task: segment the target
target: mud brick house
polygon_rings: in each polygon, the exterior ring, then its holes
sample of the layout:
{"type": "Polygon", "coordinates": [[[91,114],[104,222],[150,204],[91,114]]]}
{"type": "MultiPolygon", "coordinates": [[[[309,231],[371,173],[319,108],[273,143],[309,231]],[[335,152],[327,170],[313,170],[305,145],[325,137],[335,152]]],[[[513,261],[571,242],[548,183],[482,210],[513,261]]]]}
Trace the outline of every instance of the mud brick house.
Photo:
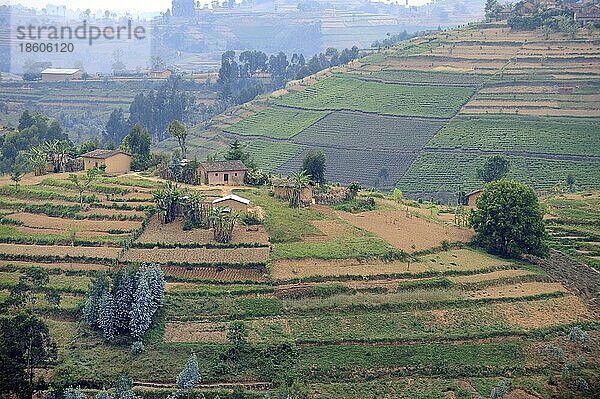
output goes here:
{"type": "Polygon", "coordinates": [[[201,184],[214,185],[243,185],[245,176],[248,170],[241,161],[237,160],[232,161],[224,161],[202,162],[200,165],[198,170],[201,184]]]}
{"type": "Polygon", "coordinates": [[[131,171],[132,156],[125,152],[118,150],[95,150],[82,155],[84,171],[89,169],[105,167],[105,171],[108,173],[118,174],[123,173],[127,173],[131,171]]]}
{"type": "Polygon", "coordinates": [[[73,80],[81,80],[83,76],[83,72],[80,69],[48,68],[41,72],[42,81],[47,82],[65,82],[73,80]]]}

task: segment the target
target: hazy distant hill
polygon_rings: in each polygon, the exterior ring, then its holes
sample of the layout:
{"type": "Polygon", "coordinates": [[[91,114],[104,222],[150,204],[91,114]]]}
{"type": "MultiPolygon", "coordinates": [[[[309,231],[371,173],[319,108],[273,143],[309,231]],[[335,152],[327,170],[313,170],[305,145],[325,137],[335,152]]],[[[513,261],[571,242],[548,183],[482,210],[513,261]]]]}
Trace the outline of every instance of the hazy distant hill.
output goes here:
{"type": "Polygon", "coordinates": [[[600,35],[598,31],[580,30],[574,40],[558,32],[545,39],[543,32],[514,32],[502,23],[474,25],[411,40],[395,48],[368,56],[349,65],[289,84],[284,90],[228,111],[216,118],[210,131],[197,133],[192,141],[196,154],[205,155],[234,139],[245,141],[259,164],[277,173],[287,173],[297,170],[305,153],[311,148],[322,148],[328,156],[327,178],[345,183],[358,179],[366,186],[388,189],[397,186],[415,196],[444,196],[480,187],[475,170],[485,157],[498,152],[508,155],[512,164],[511,175],[532,184],[539,189],[548,189],[572,174],[580,187],[600,187],[600,35]]]}

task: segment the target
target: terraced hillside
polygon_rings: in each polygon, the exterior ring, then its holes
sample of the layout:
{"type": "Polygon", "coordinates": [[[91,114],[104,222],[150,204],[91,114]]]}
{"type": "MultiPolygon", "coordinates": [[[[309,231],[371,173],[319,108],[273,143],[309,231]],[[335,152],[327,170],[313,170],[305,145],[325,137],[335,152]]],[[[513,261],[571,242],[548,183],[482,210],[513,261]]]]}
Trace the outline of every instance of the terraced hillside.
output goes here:
{"type": "MultiPolygon", "coordinates": [[[[81,208],[77,193],[61,176],[28,178],[19,188],[0,186],[0,303],[23,275],[40,266],[49,272],[49,281],[28,305],[45,320],[58,347],[58,363],[52,371],[73,385],[87,387],[92,395],[126,369],[133,376],[136,392],[145,398],[165,397],[174,391],[175,377],[193,351],[198,356],[202,382],[193,394],[213,398],[248,398],[277,397],[280,383],[291,377],[299,382],[310,398],[392,398],[487,397],[499,380],[505,380],[512,397],[558,397],[580,378],[597,382],[600,348],[592,339],[590,346],[568,336],[576,325],[584,329],[587,337],[597,338],[598,317],[588,300],[573,293],[534,264],[497,258],[463,244],[472,238],[472,230],[456,225],[451,210],[441,206],[439,215],[432,212],[431,204],[376,198],[376,210],[354,214],[324,206],[295,210],[262,189],[238,190],[264,218],[264,225],[235,228],[230,245],[216,244],[210,230],[184,230],[181,221],[163,226],[151,212],[150,194],[161,183],[132,177],[104,177],[89,188],[81,208]],[[145,353],[133,355],[127,338],[109,343],[83,322],[81,309],[90,281],[101,272],[110,272],[142,262],[159,262],[167,280],[165,306],[144,339],[145,353]],[[228,335],[232,322],[243,323],[248,333],[247,343],[234,347],[228,335]],[[60,293],[60,304],[48,303],[44,294],[49,289],[60,293]]],[[[566,197],[552,207],[572,215],[572,225],[578,224],[580,207],[593,217],[599,208],[595,197],[585,206],[566,197]]],[[[208,198],[223,194],[219,189],[200,188],[208,198]]]]}
{"type": "Polygon", "coordinates": [[[249,150],[258,161],[267,160],[262,166],[277,173],[286,173],[297,170],[306,152],[312,148],[322,148],[328,156],[327,178],[344,183],[359,179],[364,185],[387,190],[397,186],[416,197],[445,196],[478,188],[482,185],[474,173],[487,155],[498,153],[506,154],[512,162],[510,176],[526,181],[538,189],[549,189],[571,174],[582,188],[600,187],[600,33],[581,28],[574,39],[558,32],[546,38],[541,31],[514,32],[502,23],[473,25],[411,40],[394,48],[370,55],[343,67],[336,68],[288,85],[285,89],[219,115],[210,130],[196,132],[195,151],[202,156],[234,139],[249,143],[249,150]]]}

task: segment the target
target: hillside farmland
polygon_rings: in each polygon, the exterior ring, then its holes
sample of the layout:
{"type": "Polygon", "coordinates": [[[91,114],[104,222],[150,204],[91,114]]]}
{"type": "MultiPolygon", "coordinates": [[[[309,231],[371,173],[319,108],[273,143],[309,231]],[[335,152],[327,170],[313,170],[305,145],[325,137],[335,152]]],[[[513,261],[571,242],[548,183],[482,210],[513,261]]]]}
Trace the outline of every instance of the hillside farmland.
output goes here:
{"type": "MultiPolygon", "coordinates": [[[[174,378],[192,351],[198,355],[202,383],[196,391],[208,397],[229,397],[234,386],[238,398],[257,398],[276,393],[275,389],[289,369],[305,386],[310,398],[368,398],[373,387],[386,395],[399,398],[438,397],[442,391],[466,398],[486,397],[500,379],[506,380],[513,395],[523,392],[545,398],[565,387],[561,374],[565,364],[583,356],[586,364],[573,370],[573,377],[598,375],[598,345],[586,350],[566,336],[573,326],[582,326],[593,339],[598,318],[585,297],[580,297],[532,263],[494,257],[468,245],[473,231],[453,224],[453,210],[445,207],[435,214],[430,203],[376,199],[376,210],[354,214],[320,205],[298,210],[271,196],[266,188],[233,191],[249,199],[253,208],[265,216],[264,224],[249,228],[237,225],[230,244],[215,243],[211,230],[184,230],[180,220],[164,226],[152,212],[151,192],[163,184],[137,177],[103,177],[86,192],[84,209],[63,175],[52,178],[27,178],[19,188],[1,186],[0,298],[4,300],[20,278],[36,266],[46,269],[50,278],[44,290],[57,290],[61,298],[59,305],[48,303],[42,291],[34,293],[36,299],[28,306],[45,320],[58,347],[59,361],[69,365],[68,381],[96,392],[126,368],[134,379],[136,392],[147,399],[172,393],[174,378]],[[167,281],[164,308],[144,339],[145,352],[133,356],[128,339],[109,343],[83,323],[81,309],[90,281],[101,272],[110,272],[148,261],[160,262],[167,281]],[[232,357],[228,331],[232,321],[242,322],[248,332],[248,343],[232,357]],[[549,348],[561,347],[566,359],[558,359],[549,348]],[[40,217],[36,226],[26,212],[40,217]],[[549,374],[559,382],[558,386],[549,383],[549,374]],[[47,218],[57,219],[53,225],[46,223],[47,218]]],[[[548,199],[555,226],[574,227],[595,223],[597,193],[580,198],[562,197],[548,199]]],[[[208,200],[224,193],[218,188],[198,188],[208,200]]]]}
{"type": "Polygon", "coordinates": [[[476,167],[490,154],[506,154],[512,161],[511,176],[519,178],[539,189],[546,189],[563,182],[570,173],[582,188],[598,188],[597,172],[600,156],[600,82],[598,72],[597,30],[580,29],[574,39],[557,32],[546,37],[541,31],[514,32],[502,23],[475,24],[414,39],[347,64],[289,84],[284,89],[217,116],[209,131],[225,143],[235,139],[249,143],[249,152],[257,159],[265,160],[281,144],[276,160],[266,163],[263,167],[278,173],[287,173],[297,170],[306,152],[312,148],[321,148],[328,157],[327,179],[344,183],[359,180],[363,185],[385,190],[398,186],[402,191],[416,198],[454,198],[458,190],[473,190],[484,184],[475,175],[476,167]],[[260,136],[261,144],[255,144],[253,136],[260,136]]]}

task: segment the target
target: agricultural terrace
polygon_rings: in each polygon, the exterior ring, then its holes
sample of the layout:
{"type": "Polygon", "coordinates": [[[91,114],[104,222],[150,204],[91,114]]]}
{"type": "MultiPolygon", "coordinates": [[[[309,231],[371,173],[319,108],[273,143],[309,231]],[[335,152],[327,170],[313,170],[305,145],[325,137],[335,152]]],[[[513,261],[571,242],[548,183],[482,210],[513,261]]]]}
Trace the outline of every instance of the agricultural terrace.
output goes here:
{"type": "MultiPolygon", "coordinates": [[[[422,203],[376,198],[376,210],[355,214],[325,206],[296,209],[270,195],[266,189],[239,190],[234,192],[251,200],[253,210],[264,217],[263,225],[235,227],[230,244],[218,244],[209,230],[184,230],[181,220],[165,225],[150,213],[143,220],[130,216],[148,204],[150,194],[161,183],[131,178],[102,178],[86,193],[84,210],[63,176],[25,182],[18,188],[2,187],[2,228],[7,228],[0,249],[0,298],[7,298],[9,289],[33,267],[43,267],[50,275],[29,306],[46,321],[58,348],[59,359],[68,360],[70,382],[98,389],[127,368],[136,383],[136,392],[146,398],[173,393],[173,381],[191,353],[197,353],[202,381],[197,391],[209,396],[229,397],[231,387],[239,387],[238,397],[257,398],[273,392],[284,370],[291,370],[306,385],[310,398],[340,397],[369,398],[375,385],[379,391],[397,397],[434,397],[440,392],[452,392],[458,397],[485,397],[500,378],[505,379],[513,393],[526,392],[546,398],[557,388],[549,384],[548,374],[561,381],[564,365],[583,356],[586,365],[574,367],[571,377],[597,375],[600,356],[598,345],[586,351],[565,336],[574,325],[581,326],[593,337],[600,337],[594,329],[598,319],[585,302],[530,263],[497,258],[465,245],[473,232],[454,223],[453,209],[422,203]],[[166,276],[165,306],[145,337],[143,354],[132,355],[129,342],[108,343],[81,323],[81,308],[89,282],[100,272],[137,262],[159,261],[166,276]],[[35,215],[77,222],[95,221],[94,231],[106,231],[106,237],[87,234],[93,224],[73,233],[68,224],[50,241],[40,225],[38,235],[21,232],[20,215],[24,209],[35,215]],[[242,322],[249,334],[244,349],[233,349],[227,334],[232,321],[242,322]],[[109,233],[107,222],[135,222],[139,229],[109,233]],[[49,289],[60,293],[60,303],[48,303],[45,294],[49,289]],[[101,210],[115,210],[117,216],[89,218],[101,210]],[[556,357],[555,347],[560,347],[565,358],[556,357]],[[118,192],[107,193],[109,186],[118,192]]],[[[576,201],[580,213],[573,213],[572,225],[584,223],[594,213],[576,201]]],[[[224,193],[214,189],[203,191],[207,200],[224,193]]],[[[565,208],[558,202],[551,208],[559,214],[565,208]]]]}
{"type": "Polygon", "coordinates": [[[547,224],[551,237],[551,245],[556,248],[582,261],[597,270],[600,270],[600,235],[598,231],[598,225],[600,221],[600,194],[595,191],[578,194],[563,194],[545,199],[545,203],[547,207],[547,224]]]}
{"type": "MultiPolygon", "coordinates": [[[[558,32],[547,36],[541,31],[512,31],[502,23],[471,25],[405,41],[390,49],[384,49],[339,68],[295,82],[268,97],[261,97],[217,117],[212,132],[226,142],[236,139],[249,142],[249,136],[260,136],[265,147],[251,144],[251,155],[257,159],[275,159],[265,163],[264,169],[285,174],[298,169],[306,152],[313,147],[323,150],[327,157],[326,177],[331,181],[345,183],[357,180],[367,187],[389,190],[396,186],[412,198],[455,198],[457,190],[479,189],[483,184],[475,175],[475,170],[485,157],[498,152],[512,158],[511,175],[541,190],[563,182],[570,172],[583,187],[598,188],[600,109],[597,48],[598,32],[580,28],[574,39],[558,32]],[[307,122],[308,112],[327,112],[314,118],[307,122]]],[[[206,140],[207,146],[215,143],[213,138],[206,140]]]]}

